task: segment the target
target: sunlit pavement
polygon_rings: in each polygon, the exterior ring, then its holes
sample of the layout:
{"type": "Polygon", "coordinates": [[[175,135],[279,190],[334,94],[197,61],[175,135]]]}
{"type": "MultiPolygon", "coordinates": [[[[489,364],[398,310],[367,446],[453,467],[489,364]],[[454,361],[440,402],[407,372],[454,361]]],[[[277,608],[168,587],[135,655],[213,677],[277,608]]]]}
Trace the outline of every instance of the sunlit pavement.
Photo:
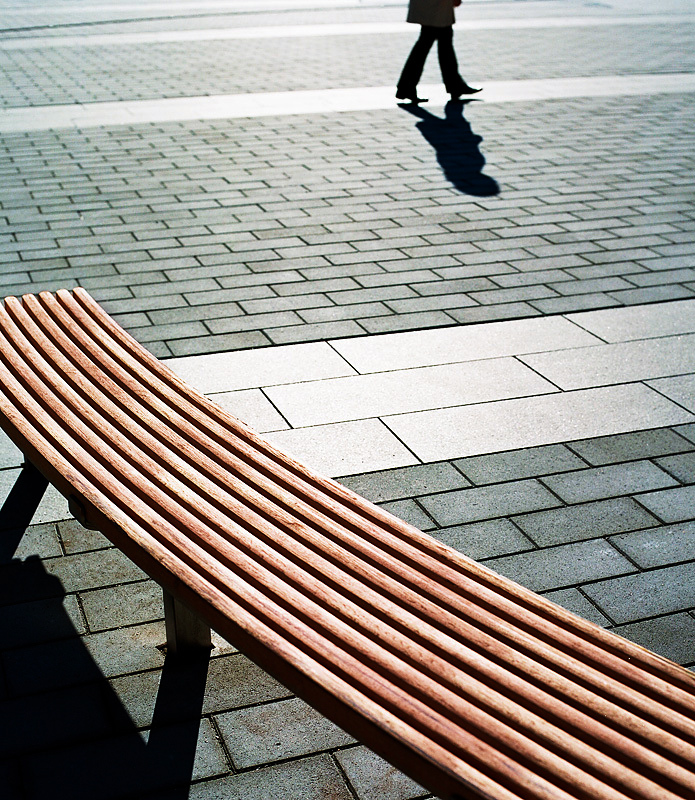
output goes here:
{"type": "MultiPolygon", "coordinates": [[[[0,283],[5,295],[84,286],[138,339],[196,386],[282,447],[446,542],[574,611],[686,665],[695,665],[695,244],[693,229],[695,16],[689,3],[470,2],[459,8],[455,39],[462,75],[484,90],[467,104],[447,104],[432,53],[420,89],[428,105],[400,108],[393,97],[396,78],[416,35],[400,2],[272,0],[263,6],[234,0],[208,3],[0,3],[1,104],[0,283]]],[[[427,795],[218,640],[206,676],[177,676],[164,662],[160,591],[103,539],[70,520],[64,500],[49,490],[22,538],[6,530],[2,552],[0,715],[4,719],[0,795],[7,798],[86,797],[403,800],[427,795]]],[[[21,484],[24,514],[35,499],[19,478],[23,457],[6,441],[1,449],[3,497],[21,484]]],[[[16,527],[15,489],[0,524],[16,527]]]]}

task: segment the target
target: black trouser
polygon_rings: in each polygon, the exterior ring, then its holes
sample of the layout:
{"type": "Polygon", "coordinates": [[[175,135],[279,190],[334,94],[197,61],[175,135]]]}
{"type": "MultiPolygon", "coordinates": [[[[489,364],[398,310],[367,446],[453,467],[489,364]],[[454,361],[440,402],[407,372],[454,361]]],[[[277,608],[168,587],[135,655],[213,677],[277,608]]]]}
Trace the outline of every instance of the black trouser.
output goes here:
{"type": "Polygon", "coordinates": [[[448,93],[457,93],[461,88],[463,81],[459,74],[457,61],[453,45],[453,26],[442,27],[424,26],[405,64],[398,83],[398,90],[407,94],[415,94],[415,90],[424,70],[425,62],[433,44],[436,39],[438,46],[438,55],[443,81],[448,93]]]}

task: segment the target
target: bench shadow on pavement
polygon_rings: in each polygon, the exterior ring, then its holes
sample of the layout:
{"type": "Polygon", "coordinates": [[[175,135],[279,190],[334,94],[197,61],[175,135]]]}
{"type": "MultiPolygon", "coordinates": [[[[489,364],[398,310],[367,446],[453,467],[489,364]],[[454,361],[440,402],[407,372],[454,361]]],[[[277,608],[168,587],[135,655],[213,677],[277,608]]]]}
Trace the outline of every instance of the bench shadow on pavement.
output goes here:
{"type": "Polygon", "coordinates": [[[184,800],[189,794],[202,711],[209,655],[186,659],[167,655],[163,667],[153,715],[146,742],[83,642],[64,605],[66,593],[60,580],[46,571],[38,555],[21,560],[13,556],[46,488],[46,480],[32,467],[24,468],[0,511],[0,720],[0,796],[12,800],[42,798],[115,800],[119,798],[150,797],[164,789],[169,800],[184,800]]]}
{"type": "Polygon", "coordinates": [[[483,140],[481,136],[474,134],[463,113],[467,101],[449,101],[444,108],[444,118],[437,116],[421,106],[413,104],[399,104],[401,108],[420,119],[416,126],[427,142],[434,148],[437,159],[447,180],[459,191],[466,194],[482,197],[494,196],[500,193],[499,185],[495,180],[482,172],[486,160],[478,147],[483,140]]]}

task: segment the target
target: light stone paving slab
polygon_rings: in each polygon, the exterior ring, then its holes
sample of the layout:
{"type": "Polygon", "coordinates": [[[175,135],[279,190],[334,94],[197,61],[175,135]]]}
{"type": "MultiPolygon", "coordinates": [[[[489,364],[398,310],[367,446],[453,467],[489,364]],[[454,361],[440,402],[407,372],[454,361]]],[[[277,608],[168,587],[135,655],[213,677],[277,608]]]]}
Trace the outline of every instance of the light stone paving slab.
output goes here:
{"type": "Polygon", "coordinates": [[[290,427],[288,423],[267,398],[260,389],[234,391],[209,395],[210,399],[260,433],[286,429],[290,427]]]}
{"type": "Polygon", "coordinates": [[[497,322],[453,328],[443,328],[332,341],[332,346],[361,374],[494,358],[505,356],[581,347],[594,344],[601,345],[600,340],[560,317],[549,317],[497,322]]]}
{"type": "Polygon", "coordinates": [[[383,422],[424,462],[502,451],[685,423],[695,418],[691,414],[642,384],[625,385],[489,403],[485,404],[385,417],[383,422]]]}
{"type": "Polygon", "coordinates": [[[182,378],[203,393],[209,394],[307,380],[338,377],[355,374],[354,370],[327,343],[319,342],[257,349],[169,359],[165,363],[182,378]]]}
{"type": "MultiPolygon", "coordinates": [[[[51,47],[71,47],[118,46],[134,44],[280,38],[292,38],[412,33],[414,28],[406,22],[363,22],[358,23],[275,25],[263,27],[243,27],[223,29],[207,29],[90,34],[71,36],[25,37],[0,41],[0,50],[14,50],[51,47]]],[[[695,16],[687,14],[654,14],[646,16],[627,15],[610,17],[582,16],[519,18],[511,17],[486,19],[456,20],[457,31],[582,27],[626,25],[669,25],[692,24],[695,20],[695,16]]]]}
{"type": "MultiPolygon", "coordinates": [[[[226,119],[315,114],[395,108],[394,86],[233,94],[112,102],[11,108],[0,110],[0,133],[67,128],[81,128],[197,120],[226,119]]],[[[586,97],[635,96],[665,93],[695,93],[695,73],[619,75],[487,82],[483,93],[474,102],[498,103],[586,97]]],[[[442,106],[450,99],[442,83],[419,86],[419,93],[430,98],[432,106],[442,106]]]]}
{"type": "Polygon", "coordinates": [[[23,461],[23,455],[6,434],[0,429],[0,469],[8,467],[20,466],[23,461]]]}
{"type": "MultiPolygon", "coordinates": [[[[71,517],[66,499],[53,486],[49,485],[31,520],[32,525],[58,521],[71,517]]],[[[20,474],[23,457],[19,450],[17,461],[12,468],[0,470],[0,506],[1,508],[20,474]]]]}
{"type": "Polygon", "coordinates": [[[695,333],[695,300],[688,299],[666,303],[660,303],[570,314],[566,318],[609,343],[623,342],[638,339],[653,338],[686,333],[695,333]]]}
{"type": "Polygon", "coordinates": [[[605,345],[598,347],[572,349],[557,353],[548,353],[520,356],[520,360],[563,389],[570,390],[637,381],[646,379],[680,375],[695,371],[695,334],[605,345]]]}
{"type": "Polygon", "coordinates": [[[369,420],[340,423],[269,433],[265,438],[270,442],[313,469],[331,477],[335,477],[417,464],[419,460],[378,420],[369,420]]]}
{"type": "Polygon", "coordinates": [[[648,385],[675,402],[683,406],[690,411],[695,412],[695,375],[685,375],[677,377],[660,379],[653,381],[649,381],[648,385]]]}
{"type": "Polygon", "coordinates": [[[554,386],[511,357],[373,374],[273,387],[266,390],[271,400],[293,427],[300,427],[461,405],[553,392],[558,391],[554,386]]]}

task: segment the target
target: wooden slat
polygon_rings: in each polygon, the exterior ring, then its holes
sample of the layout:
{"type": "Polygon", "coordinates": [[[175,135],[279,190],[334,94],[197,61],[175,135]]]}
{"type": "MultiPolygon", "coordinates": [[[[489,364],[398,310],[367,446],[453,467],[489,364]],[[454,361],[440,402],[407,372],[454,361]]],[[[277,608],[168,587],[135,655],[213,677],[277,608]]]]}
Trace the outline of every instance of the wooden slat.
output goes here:
{"type": "MultiPolygon", "coordinates": [[[[77,465],[94,480],[99,490],[115,504],[120,504],[131,513],[139,512],[141,523],[154,530],[158,538],[167,533],[166,545],[168,550],[189,565],[193,558],[196,566],[195,584],[203,574],[210,583],[226,587],[224,594],[247,607],[252,606],[256,611],[255,622],[259,619],[274,630],[276,636],[285,628],[285,640],[300,643],[307,649],[318,640],[316,631],[301,622],[286,609],[273,603],[270,598],[259,593],[257,587],[217,563],[192,539],[187,539],[168,525],[165,517],[159,518],[128,486],[133,477],[130,468],[121,462],[115,451],[109,452],[103,443],[90,440],[90,449],[84,449],[74,443],[65,448],[65,437],[57,421],[52,418],[51,410],[79,434],[82,426],[65,408],[48,410],[23,394],[8,374],[2,374],[4,385],[10,388],[31,413],[32,420],[40,420],[46,436],[62,446],[63,455],[71,458],[73,468],[77,465]],[[104,463],[110,463],[131,480],[123,484],[104,474],[104,463]]],[[[460,731],[461,736],[469,739],[474,753],[481,750],[484,756],[504,771],[506,759],[483,742],[478,742],[464,731],[460,731]]],[[[361,673],[369,673],[368,669],[358,660],[347,652],[343,652],[341,659],[351,681],[361,673]]],[[[421,708],[430,719],[431,723],[446,738],[446,721],[443,725],[430,710],[421,708]]],[[[190,519],[184,519],[187,533],[201,535],[201,526],[190,519]]],[[[382,695],[398,694],[396,687],[389,687],[381,680],[382,695]]],[[[395,707],[414,702],[405,694],[393,702],[395,707]]],[[[530,771],[522,783],[536,784],[540,781],[530,771]]],[[[248,564],[250,578],[258,577],[259,569],[253,564],[248,564]]],[[[505,767],[510,772],[518,772],[518,767],[505,767]]],[[[367,674],[366,684],[375,680],[367,674]]],[[[464,749],[461,741],[456,749],[464,749]]],[[[141,486],[141,481],[136,479],[135,483],[141,486]]],[[[161,496],[155,499],[165,501],[161,496]]]]}
{"type": "MultiPolygon", "coordinates": [[[[517,709],[507,702],[505,696],[492,694],[487,700],[488,706],[499,709],[506,708],[506,714],[518,724],[533,725],[540,731],[543,727],[542,721],[539,728],[538,720],[529,721],[532,715],[520,715],[517,709]]],[[[321,594],[321,601],[329,604],[347,614],[344,596],[330,596],[320,582],[314,580],[313,590],[315,594],[321,594]]],[[[386,630],[383,624],[381,634],[383,640],[399,641],[402,649],[412,648],[412,643],[403,636],[395,633],[392,629],[386,630]]],[[[217,494],[218,499],[224,500],[216,491],[214,486],[205,486],[205,479],[200,474],[194,474],[189,476],[193,484],[205,489],[206,493],[213,495],[217,494]]],[[[141,430],[134,430],[139,443],[157,449],[157,439],[152,442],[148,441],[148,434],[141,430]]],[[[486,696],[487,692],[485,685],[479,682],[473,686],[469,685],[465,688],[474,693],[478,698],[486,696]]],[[[110,403],[109,398],[105,395],[101,398],[101,402],[111,415],[122,418],[123,414],[114,406],[109,409],[110,403]]],[[[441,677],[447,673],[447,662],[435,659],[437,663],[437,673],[441,677]]],[[[433,657],[430,652],[419,657],[422,664],[429,662],[429,666],[432,666],[433,657]]],[[[566,745],[574,751],[583,749],[581,743],[575,740],[566,745]]],[[[355,596],[359,596],[365,592],[366,588],[362,585],[353,589],[355,596]]],[[[595,753],[587,750],[586,761],[595,761],[595,753]]],[[[41,342],[43,349],[53,349],[50,340],[41,342]]],[[[304,575],[301,579],[295,575],[293,580],[301,580],[306,584],[313,582],[304,575]]],[[[333,575],[337,583],[345,581],[345,575],[333,575]]],[[[104,420],[99,426],[100,430],[104,431],[109,424],[104,420]]],[[[330,575],[330,564],[324,563],[318,566],[325,571],[327,567],[330,575]]],[[[308,551],[303,554],[304,560],[311,559],[312,551],[308,551]]],[[[253,522],[258,526],[263,526],[263,518],[259,518],[253,522]]],[[[52,360],[60,361],[60,355],[52,352],[52,360]]],[[[410,623],[411,627],[417,627],[417,620],[412,619],[410,623]]],[[[379,602],[382,598],[371,596],[369,600],[379,602]]],[[[256,552],[254,557],[259,558],[268,555],[256,552]]],[[[117,434],[109,432],[107,437],[112,440],[117,434]]],[[[175,469],[175,465],[171,463],[166,465],[169,470],[175,469]]],[[[546,731],[543,735],[547,738],[554,739],[553,734],[549,735],[546,731]]],[[[273,569],[280,569],[279,563],[273,563],[273,569]]],[[[431,686],[427,689],[434,698],[431,686]]],[[[458,684],[459,688],[463,688],[459,677],[458,684]]],[[[359,615],[352,620],[358,622],[359,615]]],[[[452,682],[456,683],[456,678],[450,678],[452,682]]],[[[375,630],[370,630],[370,634],[374,635],[375,630]]],[[[277,537],[277,530],[272,532],[277,537]]],[[[211,512],[206,512],[207,516],[211,512]]]]}
{"type": "Polygon", "coordinates": [[[319,708],[438,793],[483,797],[647,799],[688,798],[695,795],[695,680],[686,670],[587,623],[478,565],[276,451],[245,426],[193,391],[117,326],[83,290],[8,300],[0,317],[0,412],[4,426],[61,488],[75,491],[106,533],[167,588],[176,592],[223,634],[244,644],[249,655],[319,708]]]}
{"type": "MultiPolygon", "coordinates": [[[[667,683],[661,683],[658,677],[651,674],[645,675],[634,670],[634,662],[644,656],[644,651],[634,647],[628,651],[626,661],[618,666],[628,673],[627,677],[632,681],[636,680],[641,682],[648,692],[652,693],[660,688],[663,697],[671,701],[673,693],[673,686],[667,683]]],[[[541,654],[544,658],[553,658],[558,665],[567,666],[567,650],[555,650],[546,644],[545,649],[541,654]]],[[[577,676],[587,678],[587,666],[586,662],[580,662],[575,667],[577,676]]],[[[562,631],[552,628],[547,632],[548,640],[555,642],[561,637],[562,631]]],[[[498,617],[491,615],[490,620],[497,630],[505,634],[504,626],[498,617]]],[[[582,649],[585,643],[581,641],[569,641],[569,653],[582,649]]],[[[460,597],[452,597],[450,592],[445,601],[458,603],[459,610],[465,613],[468,609],[462,606],[460,597]]],[[[520,630],[512,628],[507,628],[506,633],[515,640],[518,647],[520,630]]],[[[535,631],[543,621],[533,618],[526,622],[530,629],[535,631]]],[[[515,613],[517,622],[522,622],[523,609],[517,608],[511,603],[512,612],[515,613]]],[[[390,531],[378,530],[377,535],[381,542],[390,535],[390,531]]],[[[598,649],[598,657],[604,661],[608,660],[611,654],[598,649]]],[[[483,593],[478,586],[474,585],[472,593],[476,600],[483,593]]],[[[394,550],[403,549],[403,542],[396,540],[393,546],[394,550]]],[[[367,556],[374,555],[374,551],[364,552],[364,541],[359,544],[363,549],[363,553],[367,556]]],[[[441,589],[436,582],[430,582],[430,586],[434,586],[441,594],[441,589]]],[[[600,689],[602,681],[601,677],[594,675],[600,689]]],[[[688,719],[683,724],[686,731],[691,727],[688,719]]],[[[244,468],[239,463],[230,465],[236,469],[244,468]]],[[[422,573],[417,573],[417,580],[422,584],[422,573]]],[[[402,573],[396,576],[397,581],[403,580],[404,575],[402,573]]],[[[462,588],[463,579],[459,577],[458,586],[462,588]]],[[[325,519],[319,519],[320,526],[326,523],[325,519]]],[[[688,674],[687,679],[692,683],[692,677],[688,674]]],[[[172,421],[181,424],[180,419],[172,421]]],[[[295,508],[300,505],[295,501],[295,508]]],[[[478,611],[480,620],[482,615],[478,611]]],[[[505,605],[510,605],[508,600],[505,605]]],[[[527,636],[527,641],[532,641],[527,636]]],[[[258,475],[252,477],[258,479],[258,475]]],[[[507,611],[503,607],[501,611],[507,611]]],[[[672,666],[668,664],[668,669],[672,666]]]]}
{"type": "MultiPolygon", "coordinates": [[[[402,539],[392,539],[392,553],[402,557],[404,545],[413,544],[420,549],[410,550],[412,561],[420,571],[423,567],[423,552],[441,561],[429,563],[433,576],[441,576],[441,567],[453,562],[465,574],[482,583],[484,587],[474,586],[473,593],[476,598],[490,584],[499,589],[502,597],[508,594],[511,583],[391,516],[331,481],[321,478],[272,448],[259,437],[253,437],[254,450],[249,457],[258,463],[258,453],[268,454],[278,459],[278,466],[273,473],[276,480],[287,479],[281,468],[283,464],[297,471],[298,479],[288,483],[298,495],[311,502],[314,485],[325,491],[317,498],[317,505],[324,510],[330,508],[332,494],[340,494],[345,504],[334,507],[337,520],[349,519],[354,507],[358,513],[352,520],[362,531],[369,532],[364,526],[369,515],[378,517],[392,531],[396,531],[402,539]],[[300,483],[305,478],[308,484],[300,483]]],[[[643,668],[654,668],[657,675],[671,671],[673,681],[686,683],[688,694],[695,690],[695,676],[683,670],[673,670],[670,662],[613,636],[542,599],[515,584],[512,593],[515,618],[521,623],[523,611],[522,603],[527,603],[553,616],[553,625],[567,624],[591,639],[598,639],[601,661],[612,651],[625,653],[625,662],[619,668],[628,670],[627,677],[632,680],[643,680],[643,676],[628,672],[636,662],[644,662],[643,668]]],[[[139,378],[148,380],[148,369],[164,383],[166,379],[192,402],[207,410],[211,416],[227,422],[220,435],[229,437],[229,430],[236,434],[237,421],[194,392],[142,348],[107,316],[84,291],[76,290],[74,296],[65,293],[61,298],[85,324],[86,318],[78,312],[78,300],[88,307],[98,322],[122,346],[130,349],[136,362],[147,367],[137,372],[139,378]]],[[[551,641],[558,642],[561,632],[547,625],[542,615],[525,618],[531,631],[543,630],[551,641]]],[[[377,530],[374,540],[383,545],[383,530],[377,530]]],[[[584,644],[573,640],[569,651],[574,652],[584,644]]],[[[670,697],[673,686],[666,686],[663,694],[670,697]]],[[[500,601],[491,594],[484,598],[493,603],[500,601]]],[[[453,575],[454,584],[459,588],[460,575],[453,575]]],[[[649,690],[655,691],[655,682],[648,680],[649,690]]],[[[111,341],[101,338],[100,343],[110,347],[111,341]]],[[[591,658],[590,642],[584,655],[591,658]]],[[[167,393],[159,384],[156,390],[167,393]]],[[[241,435],[248,435],[242,426],[241,435]]]]}

